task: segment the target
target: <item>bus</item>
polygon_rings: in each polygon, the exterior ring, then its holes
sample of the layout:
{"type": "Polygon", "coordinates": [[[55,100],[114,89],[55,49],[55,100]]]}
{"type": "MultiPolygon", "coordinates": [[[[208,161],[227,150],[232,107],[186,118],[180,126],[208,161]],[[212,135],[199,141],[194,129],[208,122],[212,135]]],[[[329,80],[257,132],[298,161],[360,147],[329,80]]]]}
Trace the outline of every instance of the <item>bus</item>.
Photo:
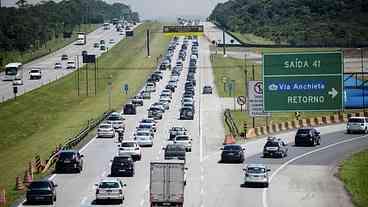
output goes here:
{"type": "Polygon", "coordinates": [[[5,74],[3,80],[6,81],[20,80],[22,79],[23,71],[22,63],[10,63],[5,66],[5,74]]]}

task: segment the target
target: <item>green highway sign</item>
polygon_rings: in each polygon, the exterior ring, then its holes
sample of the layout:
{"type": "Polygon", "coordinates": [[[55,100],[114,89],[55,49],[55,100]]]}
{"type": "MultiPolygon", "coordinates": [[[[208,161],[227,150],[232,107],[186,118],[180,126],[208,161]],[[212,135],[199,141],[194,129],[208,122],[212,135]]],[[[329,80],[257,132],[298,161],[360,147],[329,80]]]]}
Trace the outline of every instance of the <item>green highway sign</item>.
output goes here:
{"type": "Polygon", "coordinates": [[[343,109],[343,61],[341,52],[322,52],[318,53],[268,53],[263,55],[263,81],[264,85],[263,89],[264,101],[263,103],[265,112],[301,111],[339,111],[343,109]]]}

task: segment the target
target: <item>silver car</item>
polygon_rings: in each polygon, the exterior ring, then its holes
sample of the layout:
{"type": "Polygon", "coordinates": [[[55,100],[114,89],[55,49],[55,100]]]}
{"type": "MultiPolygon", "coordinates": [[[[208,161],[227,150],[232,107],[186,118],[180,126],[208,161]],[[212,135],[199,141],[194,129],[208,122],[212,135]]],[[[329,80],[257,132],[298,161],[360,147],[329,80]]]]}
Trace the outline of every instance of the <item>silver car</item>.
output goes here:
{"type": "Polygon", "coordinates": [[[138,144],[139,146],[143,147],[147,146],[152,147],[153,145],[153,138],[150,132],[148,131],[137,131],[137,133],[135,135],[134,139],[138,144]]]}
{"type": "Polygon", "coordinates": [[[114,138],[115,136],[115,131],[112,125],[107,123],[104,123],[100,124],[97,130],[97,137],[105,137],[114,138]]]}
{"type": "Polygon", "coordinates": [[[368,118],[366,117],[350,117],[347,123],[347,132],[348,134],[356,132],[364,133],[368,133],[368,118]]]}
{"type": "Polygon", "coordinates": [[[248,164],[243,170],[245,171],[244,184],[246,186],[250,184],[260,184],[264,186],[264,187],[268,187],[269,185],[269,177],[268,172],[271,170],[262,164],[248,164]]]}

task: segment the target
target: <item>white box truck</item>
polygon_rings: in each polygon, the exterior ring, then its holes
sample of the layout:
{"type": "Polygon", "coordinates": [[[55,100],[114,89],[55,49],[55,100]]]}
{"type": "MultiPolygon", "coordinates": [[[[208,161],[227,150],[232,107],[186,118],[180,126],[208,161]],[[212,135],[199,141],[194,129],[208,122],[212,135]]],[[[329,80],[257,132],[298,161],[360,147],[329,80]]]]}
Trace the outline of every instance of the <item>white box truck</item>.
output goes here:
{"type": "Polygon", "coordinates": [[[86,33],[82,32],[78,32],[77,35],[77,44],[80,45],[85,45],[86,43],[86,38],[87,40],[86,35],[86,33]]]}
{"type": "Polygon", "coordinates": [[[184,197],[185,175],[185,164],[183,160],[163,160],[165,161],[150,162],[150,199],[151,207],[165,206],[169,206],[182,207],[184,202],[184,197]]]}

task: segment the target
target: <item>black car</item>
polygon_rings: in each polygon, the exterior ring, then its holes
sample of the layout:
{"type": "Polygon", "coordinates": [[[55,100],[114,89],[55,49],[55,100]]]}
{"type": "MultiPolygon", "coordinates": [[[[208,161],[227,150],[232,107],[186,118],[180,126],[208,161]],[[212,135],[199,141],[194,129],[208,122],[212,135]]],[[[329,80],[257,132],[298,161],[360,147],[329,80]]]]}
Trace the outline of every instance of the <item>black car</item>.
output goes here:
{"type": "Polygon", "coordinates": [[[58,186],[52,181],[47,180],[44,180],[40,181],[32,181],[29,186],[26,193],[26,203],[31,204],[31,203],[46,202],[52,205],[56,200],[56,189],[54,189],[58,186]]]}
{"type": "Polygon", "coordinates": [[[212,87],[210,86],[204,86],[203,89],[203,94],[212,94],[212,87]]]}
{"type": "Polygon", "coordinates": [[[61,60],[68,60],[68,55],[64,54],[61,56],[61,60]]]}
{"type": "Polygon", "coordinates": [[[279,138],[273,137],[269,137],[266,142],[264,146],[263,155],[265,157],[281,157],[279,158],[285,157],[287,156],[288,148],[287,142],[279,138]]]}
{"type": "Polygon", "coordinates": [[[228,144],[221,148],[222,152],[221,154],[221,158],[220,162],[237,162],[241,163],[244,162],[244,154],[245,148],[238,144],[228,144]]]}
{"type": "Polygon", "coordinates": [[[143,104],[143,96],[139,95],[132,97],[131,100],[132,104],[136,105],[137,106],[143,106],[144,102],[143,104]]]}
{"type": "Polygon", "coordinates": [[[295,146],[304,145],[309,145],[313,146],[321,144],[320,143],[321,138],[320,137],[320,132],[318,131],[314,128],[299,128],[295,136],[295,146]]]}
{"type": "Polygon", "coordinates": [[[61,173],[65,172],[74,171],[79,173],[82,171],[83,167],[83,155],[82,155],[76,150],[63,150],[58,153],[56,162],[55,166],[55,170],[57,173],[61,173]]]}
{"type": "Polygon", "coordinates": [[[177,88],[173,85],[167,85],[166,84],[165,89],[169,89],[171,92],[175,92],[175,88],[177,88]]]}
{"type": "Polygon", "coordinates": [[[185,160],[186,158],[186,150],[184,145],[180,144],[169,144],[165,147],[164,148],[164,159],[174,159],[185,160]]]}
{"type": "Polygon", "coordinates": [[[180,119],[183,120],[193,120],[194,116],[194,112],[193,108],[189,107],[184,107],[180,109],[180,119]]]}
{"type": "Polygon", "coordinates": [[[155,120],[161,120],[163,118],[163,114],[164,112],[160,109],[156,107],[151,107],[148,111],[148,118],[153,118],[155,120]]]}
{"type": "Polygon", "coordinates": [[[130,155],[130,158],[125,156],[115,156],[113,160],[112,159],[111,170],[111,175],[112,177],[123,176],[128,176],[133,177],[135,173],[135,171],[134,160],[133,160],[130,155]]]}
{"type": "Polygon", "coordinates": [[[125,104],[123,108],[123,112],[124,114],[135,115],[136,113],[136,105],[132,103],[127,103],[129,104],[125,104]]]}

